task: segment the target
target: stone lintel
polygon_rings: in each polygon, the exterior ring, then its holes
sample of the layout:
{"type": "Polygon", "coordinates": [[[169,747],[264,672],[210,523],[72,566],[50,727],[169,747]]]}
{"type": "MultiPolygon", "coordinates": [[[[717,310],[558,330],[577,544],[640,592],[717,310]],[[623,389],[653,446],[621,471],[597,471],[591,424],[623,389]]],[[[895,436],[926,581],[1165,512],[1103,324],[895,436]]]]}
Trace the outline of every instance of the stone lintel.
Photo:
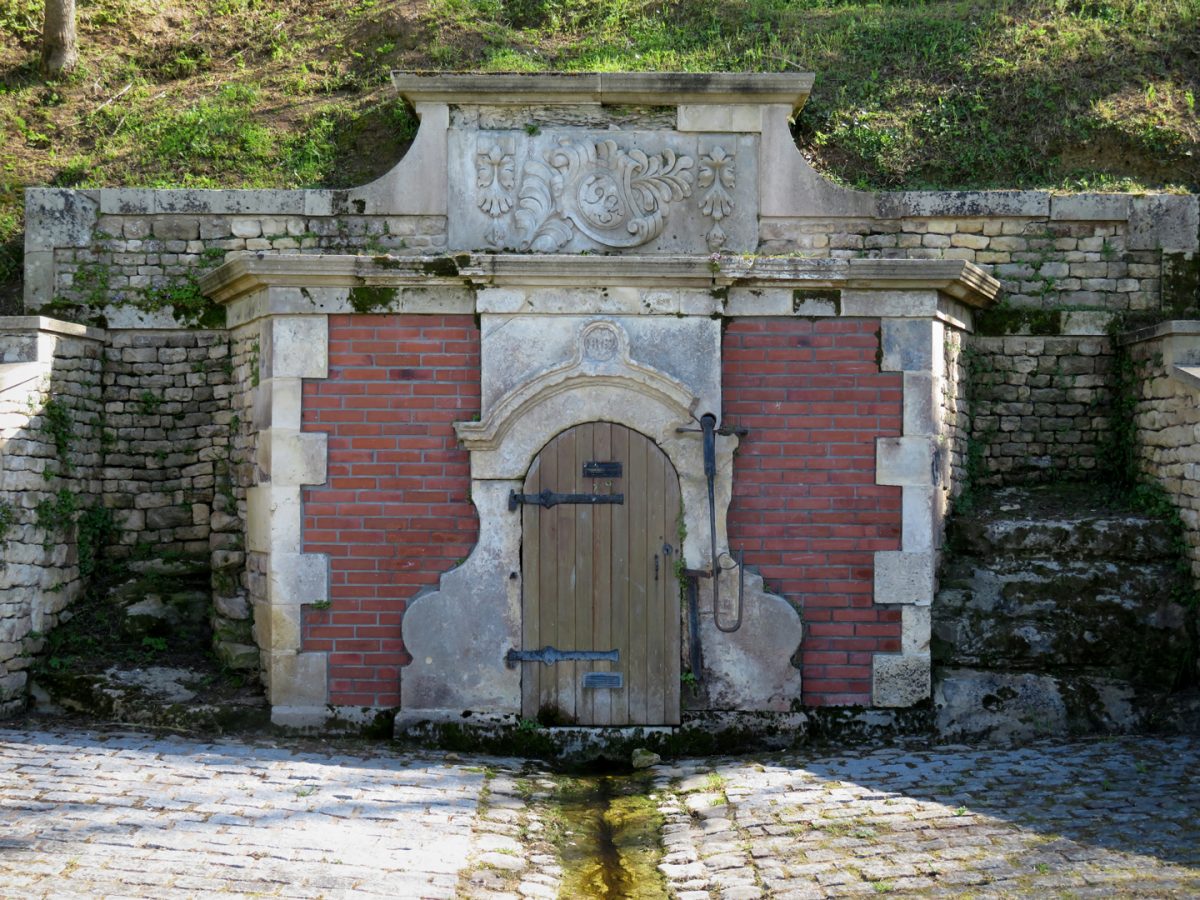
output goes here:
{"type": "Polygon", "coordinates": [[[793,110],[801,109],[811,90],[815,76],[811,73],[683,73],[678,72],[497,74],[455,73],[412,73],[392,72],[392,85],[406,99],[415,104],[420,102],[462,105],[575,105],[592,103],[630,105],[673,106],[682,104],[787,105],[793,110]]]}

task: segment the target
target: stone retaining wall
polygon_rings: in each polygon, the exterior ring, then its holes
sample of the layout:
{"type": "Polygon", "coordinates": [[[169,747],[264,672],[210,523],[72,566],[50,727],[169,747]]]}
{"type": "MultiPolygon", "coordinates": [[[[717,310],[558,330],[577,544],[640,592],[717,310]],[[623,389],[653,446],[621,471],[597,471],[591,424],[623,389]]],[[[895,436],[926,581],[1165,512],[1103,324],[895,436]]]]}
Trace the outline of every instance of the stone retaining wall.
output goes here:
{"type": "Polygon", "coordinates": [[[1141,471],[1162,486],[1178,511],[1186,531],[1187,552],[1191,562],[1192,574],[1200,585],[1200,321],[1172,321],[1122,337],[1121,341],[1129,355],[1135,387],[1132,410],[1137,437],[1136,456],[1141,471]]]}
{"type": "Polygon", "coordinates": [[[101,399],[101,373],[104,331],[35,317],[0,318],[0,496],[0,718],[25,706],[26,670],[43,645],[43,639],[79,595],[98,552],[102,521],[100,461],[104,409],[101,399]]]}

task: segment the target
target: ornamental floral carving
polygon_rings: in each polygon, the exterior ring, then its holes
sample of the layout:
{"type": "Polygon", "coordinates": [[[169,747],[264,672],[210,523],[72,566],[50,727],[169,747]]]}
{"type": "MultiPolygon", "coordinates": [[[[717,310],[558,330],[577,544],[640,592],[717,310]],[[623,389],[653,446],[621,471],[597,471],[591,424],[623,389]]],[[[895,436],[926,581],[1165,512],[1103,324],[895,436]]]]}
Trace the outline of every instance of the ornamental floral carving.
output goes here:
{"type": "Polygon", "coordinates": [[[664,230],[671,204],[692,196],[694,159],[667,149],[656,155],[621,148],[611,139],[598,142],[564,139],[544,154],[545,163],[534,159],[526,164],[518,197],[517,223],[522,232],[522,249],[552,253],[571,240],[577,230],[601,245],[617,248],[637,247],[658,237],[664,230]]]}
{"type": "Polygon", "coordinates": [[[698,178],[698,186],[706,190],[699,200],[699,206],[702,213],[713,220],[713,225],[706,236],[707,246],[714,252],[720,250],[728,238],[720,223],[732,213],[734,206],[732,192],[735,187],[735,162],[734,155],[727,153],[723,147],[716,146],[701,159],[698,178]]]}
{"type": "Polygon", "coordinates": [[[492,219],[484,238],[493,246],[500,247],[505,239],[505,229],[499,221],[514,207],[513,191],[516,185],[516,169],[513,143],[510,139],[496,142],[481,143],[476,152],[476,185],[478,193],[478,207],[492,219]]]}

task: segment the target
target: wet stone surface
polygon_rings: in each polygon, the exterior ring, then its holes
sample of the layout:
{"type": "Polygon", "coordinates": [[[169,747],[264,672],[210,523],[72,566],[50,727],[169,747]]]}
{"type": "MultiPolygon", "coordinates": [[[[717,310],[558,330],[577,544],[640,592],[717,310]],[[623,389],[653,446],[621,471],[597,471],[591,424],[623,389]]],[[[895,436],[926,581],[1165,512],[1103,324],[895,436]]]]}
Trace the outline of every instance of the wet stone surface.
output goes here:
{"type": "MultiPolygon", "coordinates": [[[[548,898],[567,895],[572,874],[558,850],[572,825],[563,808],[569,781],[538,764],[512,759],[392,752],[382,745],[291,740],[206,740],[23,722],[0,727],[0,897],[177,896],[548,898]]],[[[1014,749],[951,747],[817,751],[663,763],[638,790],[661,816],[656,878],[639,871],[638,895],[688,898],[831,897],[872,895],[974,897],[1182,897],[1200,894],[1200,737],[1136,738],[1040,743],[1014,749]]],[[[623,789],[610,784],[597,801],[610,803],[623,789]]]]}

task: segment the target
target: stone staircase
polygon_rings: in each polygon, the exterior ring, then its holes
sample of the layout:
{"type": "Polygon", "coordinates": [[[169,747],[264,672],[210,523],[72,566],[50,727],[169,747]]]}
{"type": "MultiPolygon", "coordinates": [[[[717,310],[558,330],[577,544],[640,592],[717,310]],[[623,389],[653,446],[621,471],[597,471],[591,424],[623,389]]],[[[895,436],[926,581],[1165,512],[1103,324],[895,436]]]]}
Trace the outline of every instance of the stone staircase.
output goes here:
{"type": "Polygon", "coordinates": [[[1004,488],[984,498],[973,510],[950,521],[940,589],[932,609],[933,629],[934,697],[939,733],[950,739],[1020,740],[1044,734],[1112,732],[1145,729],[1176,713],[1175,689],[1195,680],[1195,615],[1178,602],[1184,584],[1169,524],[1104,503],[1095,487],[1004,488]]]}

